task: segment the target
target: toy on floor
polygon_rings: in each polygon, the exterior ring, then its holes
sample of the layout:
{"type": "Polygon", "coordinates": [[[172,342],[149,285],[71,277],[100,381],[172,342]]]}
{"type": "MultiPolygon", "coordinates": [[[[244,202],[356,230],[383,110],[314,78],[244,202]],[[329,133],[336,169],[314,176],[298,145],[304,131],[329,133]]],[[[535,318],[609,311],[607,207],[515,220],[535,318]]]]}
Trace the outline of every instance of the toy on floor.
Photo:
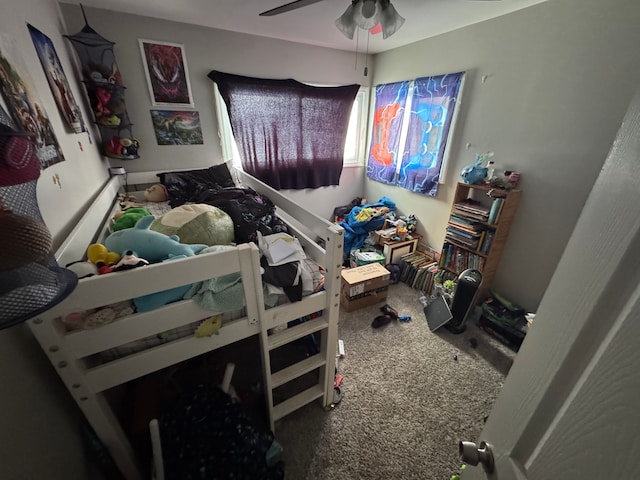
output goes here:
{"type": "Polygon", "coordinates": [[[399,316],[397,310],[387,304],[386,304],[379,308],[382,314],[374,319],[371,325],[374,328],[379,328],[392,322],[399,320],[399,316]]]}

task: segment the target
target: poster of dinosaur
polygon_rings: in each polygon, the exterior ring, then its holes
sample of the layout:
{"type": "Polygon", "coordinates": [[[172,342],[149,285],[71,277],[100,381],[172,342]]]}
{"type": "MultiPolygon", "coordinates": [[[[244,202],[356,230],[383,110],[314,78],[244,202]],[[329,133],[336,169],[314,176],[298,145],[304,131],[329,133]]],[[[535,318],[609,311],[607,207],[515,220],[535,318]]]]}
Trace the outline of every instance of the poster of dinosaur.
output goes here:
{"type": "Polygon", "coordinates": [[[203,144],[203,137],[200,122],[199,112],[195,111],[185,111],[151,110],[151,116],[158,145],[186,145],[203,144]]]}

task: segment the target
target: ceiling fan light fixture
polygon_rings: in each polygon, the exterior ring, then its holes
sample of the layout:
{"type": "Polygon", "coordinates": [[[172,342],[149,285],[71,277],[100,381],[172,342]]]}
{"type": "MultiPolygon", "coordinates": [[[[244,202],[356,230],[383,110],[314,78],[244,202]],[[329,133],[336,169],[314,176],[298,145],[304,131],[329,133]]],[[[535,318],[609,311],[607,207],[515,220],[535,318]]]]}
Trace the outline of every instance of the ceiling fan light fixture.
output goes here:
{"type": "Polygon", "coordinates": [[[381,12],[379,16],[380,23],[382,27],[383,39],[385,39],[391,36],[401,28],[405,21],[403,17],[399,15],[393,6],[387,1],[387,5],[383,7],[381,12]]]}
{"type": "Polygon", "coordinates": [[[379,24],[381,24],[384,40],[393,34],[404,24],[405,19],[399,15],[389,0],[353,0],[342,16],[335,21],[337,27],[348,39],[353,39],[356,26],[367,31],[379,24]]]}
{"type": "Polygon", "coordinates": [[[354,3],[350,4],[341,17],[338,18],[335,22],[337,28],[349,39],[353,39],[354,34],[356,26],[355,17],[355,10],[354,3]]]}
{"type": "Polygon", "coordinates": [[[362,0],[361,5],[361,13],[363,17],[368,19],[373,17],[376,13],[377,9],[377,5],[376,0],[362,0]]]}

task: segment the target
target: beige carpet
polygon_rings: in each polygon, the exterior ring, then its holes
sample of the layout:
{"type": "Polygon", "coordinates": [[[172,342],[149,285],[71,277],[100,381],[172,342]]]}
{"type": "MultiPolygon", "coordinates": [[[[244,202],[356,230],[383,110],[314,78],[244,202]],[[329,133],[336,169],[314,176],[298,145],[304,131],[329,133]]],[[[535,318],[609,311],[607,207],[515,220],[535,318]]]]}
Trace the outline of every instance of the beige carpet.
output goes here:
{"type": "Polygon", "coordinates": [[[403,284],[391,285],[387,303],[398,310],[400,315],[410,315],[413,320],[407,323],[397,322],[375,330],[369,324],[379,313],[380,304],[353,312],[340,314],[339,337],[345,341],[346,357],[340,362],[340,371],[344,376],[342,401],[331,411],[325,412],[318,403],[310,404],[276,423],[276,438],[283,445],[286,477],[291,480],[350,479],[393,479],[448,480],[452,474],[459,471],[458,440],[476,440],[490,411],[515,354],[468,322],[466,332],[456,336],[441,328],[433,334],[428,328],[419,300],[419,293],[403,284]]]}

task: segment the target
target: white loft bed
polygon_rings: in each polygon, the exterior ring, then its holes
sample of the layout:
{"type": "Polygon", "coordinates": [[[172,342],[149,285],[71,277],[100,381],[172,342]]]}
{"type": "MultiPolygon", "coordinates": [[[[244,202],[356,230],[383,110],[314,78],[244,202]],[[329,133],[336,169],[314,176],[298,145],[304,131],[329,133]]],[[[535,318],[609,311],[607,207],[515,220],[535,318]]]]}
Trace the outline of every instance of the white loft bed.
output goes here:
{"type": "MultiPolygon", "coordinates": [[[[279,216],[287,222],[305,250],[306,255],[325,269],[325,289],[296,302],[265,309],[258,250],[253,243],[240,245],[229,251],[207,254],[79,280],[78,286],[65,300],[48,311],[28,321],[28,325],[74,399],[126,478],[130,480],[143,478],[139,462],[129,441],[104,393],[108,389],[253,335],[259,335],[266,398],[272,431],[278,419],[317,399],[327,406],[332,403],[343,242],[343,229],[305,210],[265,184],[242,172],[236,172],[240,184],[267,196],[276,205],[279,216]],[[190,335],[93,367],[87,360],[90,356],[212,316],[215,312],[203,310],[192,300],[179,301],[149,312],[132,314],[95,329],[68,332],[61,320],[67,314],[111,304],[155,292],[240,271],[245,292],[246,316],[225,323],[216,336],[200,338],[190,335]],[[314,332],[321,332],[320,353],[275,373],[271,372],[270,351],[314,332]],[[274,406],[273,389],[319,368],[318,384],[274,406]],[[321,316],[269,335],[268,331],[291,321],[319,311],[324,312],[321,316]],[[311,236],[322,239],[322,247],[311,236]]],[[[103,238],[110,218],[118,211],[117,194],[122,191],[123,176],[113,176],[55,254],[60,266],[82,259],[88,245],[103,238]]],[[[128,184],[158,183],[156,172],[128,174],[128,184]]]]}

